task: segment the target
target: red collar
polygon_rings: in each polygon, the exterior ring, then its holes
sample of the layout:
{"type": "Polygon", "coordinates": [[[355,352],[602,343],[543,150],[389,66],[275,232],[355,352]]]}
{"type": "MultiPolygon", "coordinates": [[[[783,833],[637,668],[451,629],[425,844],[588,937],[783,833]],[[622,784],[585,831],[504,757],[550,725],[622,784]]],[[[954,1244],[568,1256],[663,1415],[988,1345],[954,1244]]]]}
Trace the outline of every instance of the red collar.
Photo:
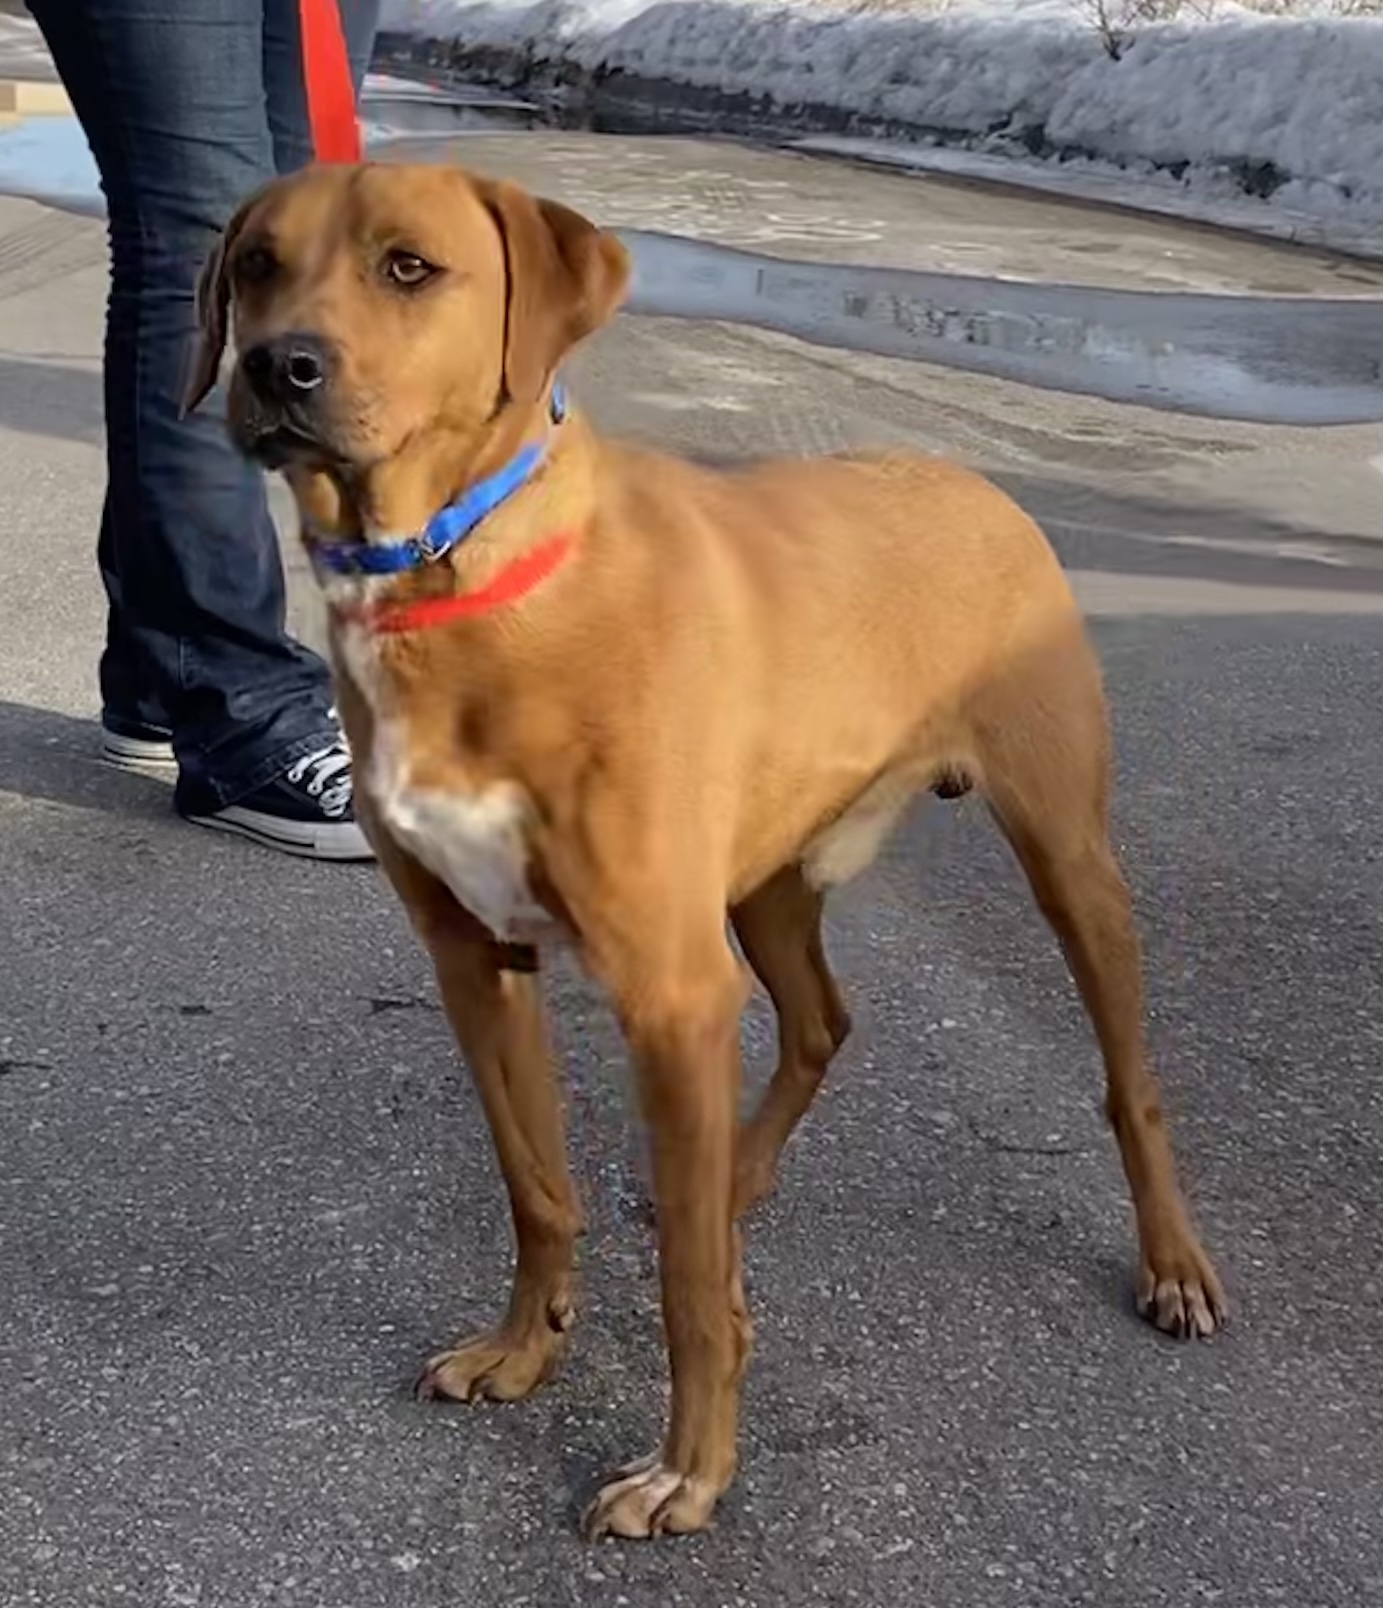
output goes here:
{"type": "Polygon", "coordinates": [[[392,634],[421,630],[484,614],[522,599],[556,571],[568,556],[573,545],[573,533],[563,532],[549,538],[505,564],[485,585],[475,590],[402,602],[336,606],[338,617],[379,633],[392,634]]]}

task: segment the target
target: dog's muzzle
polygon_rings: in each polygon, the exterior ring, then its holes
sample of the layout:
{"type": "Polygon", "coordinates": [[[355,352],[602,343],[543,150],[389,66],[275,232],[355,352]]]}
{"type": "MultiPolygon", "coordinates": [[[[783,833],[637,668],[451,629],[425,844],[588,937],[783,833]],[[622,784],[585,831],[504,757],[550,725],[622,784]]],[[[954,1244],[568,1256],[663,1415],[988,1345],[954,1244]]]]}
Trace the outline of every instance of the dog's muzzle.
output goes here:
{"type": "Polygon", "coordinates": [[[298,458],[337,458],[339,454],[333,447],[329,404],[334,357],[328,343],[313,334],[292,332],[254,345],[240,356],[239,367],[242,384],[239,396],[233,398],[233,432],[241,450],[272,469],[298,458]]]}

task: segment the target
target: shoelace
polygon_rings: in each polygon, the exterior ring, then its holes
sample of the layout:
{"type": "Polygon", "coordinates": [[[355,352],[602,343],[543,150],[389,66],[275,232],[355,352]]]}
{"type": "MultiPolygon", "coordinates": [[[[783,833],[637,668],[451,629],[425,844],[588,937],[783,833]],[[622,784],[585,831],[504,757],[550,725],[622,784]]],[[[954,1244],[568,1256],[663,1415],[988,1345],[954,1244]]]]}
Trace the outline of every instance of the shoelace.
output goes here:
{"type": "Polygon", "coordinates": [[[353,796],[351,757],[343,738],[337,737],[324,747],[300,758],[287,772],[287,779],[291,784],[304,786],[307,793],[319,801],[323,814],[332,817],[340,816],[350,808],[353,796]]]}

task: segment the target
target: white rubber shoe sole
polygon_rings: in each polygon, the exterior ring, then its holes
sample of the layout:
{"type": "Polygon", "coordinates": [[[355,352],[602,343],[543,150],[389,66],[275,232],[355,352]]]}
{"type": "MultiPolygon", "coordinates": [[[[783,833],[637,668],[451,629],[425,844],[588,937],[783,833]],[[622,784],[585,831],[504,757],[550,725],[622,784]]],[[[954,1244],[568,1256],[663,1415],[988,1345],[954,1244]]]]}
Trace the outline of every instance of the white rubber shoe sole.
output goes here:
{"type": "Polygon", "coordinates": [[[241,836],[267,847],[302,858],[343,862],[374,860],[374,853],[360,827],[353,822],[298,821],[265,812],[232,805],[212,814],[183,816],[185,820],[200,826],[241,836]]]}
{"type": "Polygon", "coordinates": [[[101,757],[104,762],[119,770],[169,781],[176,781],[178,769],[171,742],[124,736],[103,727],[101,737],[101,757]]]}

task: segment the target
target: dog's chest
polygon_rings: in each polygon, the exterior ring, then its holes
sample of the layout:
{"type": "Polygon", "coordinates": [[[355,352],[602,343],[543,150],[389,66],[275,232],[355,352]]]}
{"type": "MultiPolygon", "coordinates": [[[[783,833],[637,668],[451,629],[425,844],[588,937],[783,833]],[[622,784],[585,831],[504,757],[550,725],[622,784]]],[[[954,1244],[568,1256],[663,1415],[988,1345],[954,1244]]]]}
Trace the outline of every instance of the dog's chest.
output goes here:
{"type": "Polygon", "coordinates": [[[477,788],[418,786],[409,749],[409,726],[405,711],[393,708],[374,646],[360,633],[348,632],[341,648],[345,665],[361,694],[370,703],[374,718],[370,760],[361,779],[381,822],[401,847],[448,887],[459,902],[502,941],[532,943],[558,935],[553,918],[533,897],[529,880],[530,858],[528,828],[531,806],[522,788],[511,782],[493,781],[477,788]]]}
{"type": "Polygon", "coordinates": [[[449,888],[458,901],[502,941],[531,943],[552,935],[553,919],[533,898],[528,880],[529,854],[526,839],[526,802],[519,790],[508,784],[495,784],[469,795],[400,785],[397,778],[373,795],[384,824],[400,844],[449,888]]]}

